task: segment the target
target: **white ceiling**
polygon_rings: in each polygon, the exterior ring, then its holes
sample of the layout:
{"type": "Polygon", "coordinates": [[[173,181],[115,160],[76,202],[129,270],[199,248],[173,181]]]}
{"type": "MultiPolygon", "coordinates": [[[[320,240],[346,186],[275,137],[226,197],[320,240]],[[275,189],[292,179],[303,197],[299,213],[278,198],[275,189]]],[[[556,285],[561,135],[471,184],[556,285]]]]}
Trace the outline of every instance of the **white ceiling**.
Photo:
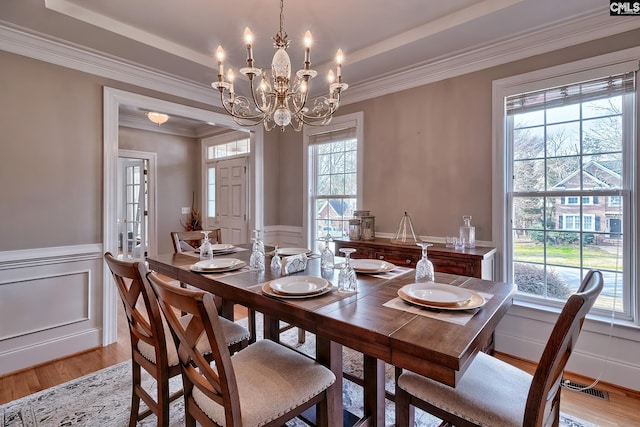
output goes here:
{"type": "MultiPolygon", "coordinates": [[[[409,85],[407,73],[439,66],[439,74],[455,69],[477,69],[589,40],[640,27],[637,17],[609,17],[608,3],[602,0],[344,0],[284,0],[284,30],[288,33],[291,44],[289,51],[294,69],[302,68],[303,58],[302,37],[308,29],[313,35],[314,43],[311,49],[311,65],[321,73],[312,83],[312,94],[318,94],[326,85],[324,77],[339,47],[345,52],[344,79],[351,87],[343,96],[343,103],[363,99],[362,88],[388,87],[387,91],[399,90],[409,85]]],[[[204,91],[218,77],[214,51],[221,44],[227,53],[226,66],[236,70],[246,65],[246,51],[242,40],[244,27],[250,27],[255,36],[254,51],[257,67],[268,68],[274,51],[271,39],[279,28],[279,0],[1,0],[0,5],[0,24],[16,28],[132,63],[202,86],[204,91]]]]}

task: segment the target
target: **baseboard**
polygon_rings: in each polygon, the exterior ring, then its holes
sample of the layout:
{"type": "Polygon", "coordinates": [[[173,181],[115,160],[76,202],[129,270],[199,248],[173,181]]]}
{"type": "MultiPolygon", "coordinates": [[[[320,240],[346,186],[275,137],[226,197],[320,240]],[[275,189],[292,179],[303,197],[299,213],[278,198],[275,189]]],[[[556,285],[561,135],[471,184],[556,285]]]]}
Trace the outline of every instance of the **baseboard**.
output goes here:
{"type": "Polygon", "coordinates": [[[57,338],[47,341],[35,343],[19,348],[12,349],[0,354],[0,376],[32,367],[39,364],[48,363],[56,359],[67,357],[76,353],[87,351],[89,349],[101,346],[102,334],[101,329],[95,328],[72,335],[57,338]]]}

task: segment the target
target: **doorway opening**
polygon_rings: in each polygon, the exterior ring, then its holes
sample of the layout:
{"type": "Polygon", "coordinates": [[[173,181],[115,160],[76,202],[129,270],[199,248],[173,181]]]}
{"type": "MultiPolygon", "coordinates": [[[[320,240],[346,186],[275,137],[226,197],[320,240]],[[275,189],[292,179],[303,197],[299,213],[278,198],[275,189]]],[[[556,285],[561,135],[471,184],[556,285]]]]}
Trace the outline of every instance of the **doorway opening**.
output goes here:
{"type": "MultiPolygon", "coordinates": [[[[118,252],[118,220],[117,185],[119,147],[118,146],[118,134],[120,123],[120,107],[131,107],[144,111],[161,111],[167,114],[191,119],[210,125],[233,130],[248,131],[240,128],[229,115],[201,109],[108,87],[104,87],[103,104],[104,124],[103,147],[104,170],[103,183],[103,251],[118,252]]],[[[263,174],[263,153],[264,131],[262,127],[256,127],[251,133],[250,177],[247,181],[249,204],[247,220],[250,228],[263,229],[263,203],[264,199],[263,174]]],[[[102,344],[107,345],[117,340],[117,309],[119,302],[115,286],[111,286],[112,277],[108,268],[103,268],[103,322],[102,327],[103,335],[102,344]]],[[[152,233],[150,231],[149,236],[150,249],[149,253],[154,255],[152,233]]],[[[149,215],[149,224],[155,215],[149,215]]],[[[173,94],[188,98],[185,94],[173,94]]]]}

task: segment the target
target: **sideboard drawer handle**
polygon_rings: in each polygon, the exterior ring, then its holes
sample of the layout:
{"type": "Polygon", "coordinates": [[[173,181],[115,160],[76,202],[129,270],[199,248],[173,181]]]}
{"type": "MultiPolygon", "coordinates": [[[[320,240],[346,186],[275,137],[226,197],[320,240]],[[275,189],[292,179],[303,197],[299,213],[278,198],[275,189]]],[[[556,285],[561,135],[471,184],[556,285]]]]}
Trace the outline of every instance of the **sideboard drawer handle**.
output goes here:
{"type": "Polygon", "coordinates": [[[407,259],[406,262],[407,265],[410,265],[411,263],[411,259],[407,259]]]}
{"type": "Polygon", "coordinates": [[[382,255],[380,255],[379,258],[380,260],[384,260],[384,256],[382,255]]]}

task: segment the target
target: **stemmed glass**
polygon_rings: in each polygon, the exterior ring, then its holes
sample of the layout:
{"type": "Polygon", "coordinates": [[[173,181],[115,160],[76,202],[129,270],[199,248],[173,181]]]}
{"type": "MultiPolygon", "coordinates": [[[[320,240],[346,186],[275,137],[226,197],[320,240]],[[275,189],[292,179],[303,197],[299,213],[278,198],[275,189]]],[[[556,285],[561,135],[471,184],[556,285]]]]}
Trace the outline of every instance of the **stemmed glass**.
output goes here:
{"type": "Polygon", "coordinates": [[[203,242],[202,243],[200,247],[200,260],[209,260],[213,259],[213,248],[209,240],[209,235],[210,231],[206,231],[202,230],[201,232],[204,236],[203,242]]]}
{"type": "Polygon", "coordinates": [[[278,252],[278,246],[275,246],[274,253],[270,264],[270,268],[275,272],[280,272],[281,270],[281,259],[278,252]]]}
{"type": "Polygon", "coordinates": [[[434,267],[431,261],[427,257],[427,248],[433,244],[425,242],[417,242],[416,244],[422,248],[422,259],[419,260],[416,266],[416,272],[415,281],[419,283],[422,282],[433,282],[435,279],[434,271],[434,267]]]}
{"type": "Polygon", "coordinates": [[[345,259],[340,271],[339,275],[338,284],[338,291],[343,292],[357,292],[357,285],[356,274],[352,267],[350,263],[350,254],[357,251],[353,248],[343,248],[339,250],[344,254],[345,259]]]}
{"type": "Polygon", "coordinates": [[[325,245],[321,253],[321,269],[334,269],[334,254],[331,250],[330,243],[332,239],[328,231],[324,239],[325,245]]]}
{"type": "Polygon", "coordinates": [[[256,236],[251,240],[253,240],[252,252],[250,256],[250,267],[263,271],[265,268],[265,261],[264,246],[260,244],[262,243],[256,236]]]}

